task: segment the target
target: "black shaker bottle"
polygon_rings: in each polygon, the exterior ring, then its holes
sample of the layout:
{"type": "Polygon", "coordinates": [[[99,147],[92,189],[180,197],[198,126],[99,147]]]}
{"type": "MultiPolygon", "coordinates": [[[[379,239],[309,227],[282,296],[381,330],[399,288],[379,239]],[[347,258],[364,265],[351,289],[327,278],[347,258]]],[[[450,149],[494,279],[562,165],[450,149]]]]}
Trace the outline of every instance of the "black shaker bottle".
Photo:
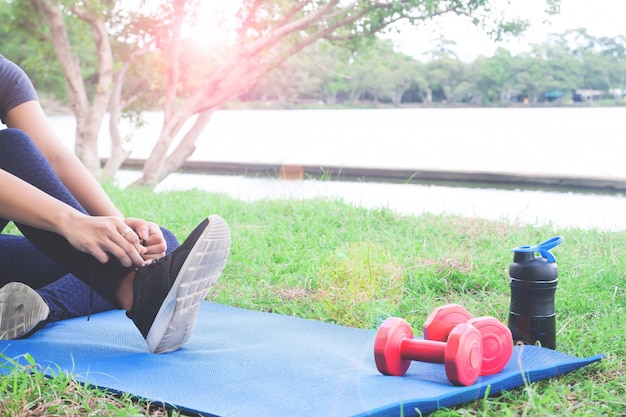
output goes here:
{"type": "Polygon", "coordinates": [[[555,295],[558,279],[558,270],[555,257],[549,250],[560,244],[564,238],[558,236],[535,246],[522,246],[512,249],[514,253],[513,261],[509,267],[511,295],[509,318],[509,325],[514,341],[533,345],[538,344],[545,348],[556,349],[555,337],[556,329],[555,306],[555,295]]]}

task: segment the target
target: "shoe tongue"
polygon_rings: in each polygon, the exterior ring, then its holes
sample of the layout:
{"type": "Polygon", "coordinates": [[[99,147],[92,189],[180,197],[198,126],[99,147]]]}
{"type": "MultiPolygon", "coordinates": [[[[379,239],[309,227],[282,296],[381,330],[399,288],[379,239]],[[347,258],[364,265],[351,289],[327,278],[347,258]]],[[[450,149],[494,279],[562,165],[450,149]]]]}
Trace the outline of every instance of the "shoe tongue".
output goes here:
{"type": "Polygon", "coordinates": [[[185,261],[190,250],[180,247],[177,250],[156,261],[151,264],[141,268],[136,273],[133,287],[134,291],[133,307],[127,316],[132,319],[145,337],[154,318],[162,302],[171,288],[179,273],[185,261]]]}
{"type": "Polygon", "coordinates": [[[139,268],[135,275],[133,286],[133,305],[131,310],[125,314],[132,319],[145,338],[153,320],[156,315],[174,280],[171,276],[170,256],[167,256],[146,266],[139,268]]]}
{"type": "Polygon", "coordinates": [[[138,269],[133,284],[134,297],[133,302],[133,311],[139,311],[151,300],[160,298],[170,289],[172,279],[169,272],[171,270],[170,259],[168,256],[154,261],[150,264],[138,269]]]}

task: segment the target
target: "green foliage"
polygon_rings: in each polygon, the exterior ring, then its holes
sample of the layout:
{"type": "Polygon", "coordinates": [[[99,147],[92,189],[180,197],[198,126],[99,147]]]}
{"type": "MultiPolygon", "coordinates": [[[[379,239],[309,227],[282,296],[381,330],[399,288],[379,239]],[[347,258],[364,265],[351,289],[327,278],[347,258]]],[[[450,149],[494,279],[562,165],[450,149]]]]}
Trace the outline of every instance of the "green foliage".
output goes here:
{"type": "Polygon", "coordinates": [[[376,321],[385,316],[386,312],[397,310],[404,291],[404,285],[401,265],[390,252],[383,247],[371,242],[350,242],[339,247],[323,261],[314,285],[315,288],[311,296],[318,300],[321,310],[318,314],[327,320],[354,327],[365,327],[369,322],[376,321]]]}
{"type": "Polygon", "coordinates": [[[531,102],[543,101],[545,91],[561,90],[567,95],[575,89],[604,89],[626,87],[626,60],[622,52],[626,41],[620,37],[598,40],[580,30],[552,36],[543,44],[536,45],[530,53],[513,56],[508,50],[500,49],[491,57],[479,57],[469,65],[447,55],[423,63],[394,51],[392,45],[382,40],[374,41],[368,49],[355,51],[329,42],[322,42],[291,59],[260,82],[244,100],[277,100],[284,104],[310,100],[322,101],[329,104],[343,101],[353,103],[358,100],[369,100],[375,102],[413,102],[446,101],[450,103],[467,101],[488,105],[513,103],[520,97],[528,97],[531,102]],[[277,90],[290,92],[280,95],[277,90]]]}
{"type": "MultiPolygon", "coordinates": [[[[218,79],[209,81],[214,73],[227,78],[229,65],[253,65],[260,75],[250,72],[251,80],[242,80],[238,84],[242,91],[222,92],[225,97],[235,97],[241,94],[261,76],[260,86],[250,97],[275,98],[281,101],[326,99],[332,102],[340,95],[351,101],[365,96],[399,105],[407,90],[424,89],[423,82],[427,77],[414,70],[415,63],[392,51],[381,52],[381,43],[372,35],[392,29],[397,21],[407,21],[415,26],[444,14],[456,14],[472,18],[474,23],[493,32],[496,39],[504,33],[516,33],[525,28],[525,22],[503,20],[497,13],[492,13],[492,3],[486,0],[452,1],[417,0],[373,3],[369,1],[339,2],[315,19],[310,18],[332,2],[326,1],[243,1],[238,12],[238,21],[231,24],[238,36],[231,45],[221,50],[199,49],[197,41],[202,32],[181,37],[181,44],[176,44],[178,13],[184,9],[183,23],[185,27],[206,25],[201,8],[204,3],[191,0],[158,4],[143,1],[137,9],[124,8],[123,3],[116,1],[98,1],[84,2],[64,0],[62,4],[66,11],[66,23],[72,44],[80,62],[84,79],[92,82],[97,69],[93,39],[86,24],[74,16],[73,7],[88,8],[106,19],[118,64],[133,63],[125,84],[123,99],[133,103],[133,111],[150,108],[159,103],[166,89],[168,74],[172,74],[171,51],[181,48],[176,91],[178,100],[184,100],[201,89],[206,89],[209,96],[214,97],[227,84],[218,79]],[[368,59],[369,68],[364,71],[364,61],[341,63],[350,66],[353,72],[344,78],[319,76],[311,70],[311,64],[296,56],[287,65],[282,62],[307,45],[315,48],[316,41],[323,39],[338,44],[349,45],[351,52],[371,55],[368,59]],[[271,40],[271,35],[285,30],[289,25],[302,26],[298,31],[286,31],[277,41],[271,40]],[[263,80],[264,73],[275,66],[283,70],[263,80]],[[255,41],[264,40],[261,50],[257,51],[255,41]],[[289,72],[291,80],[286,80],[285,72],[289,72]],[[136,54],[143,49],[150,53],[136,54]]],[[[12,28],[29,28],[24,33],[37,33],[43,41],[48,36],[33,2],[22,0],[7,1],[15,18],[12,28]]],[[[58,67],[48,68],[53,59],[47,46],[48,59],[39,62],[24,58],[16,60],[31,71],[37,84],[60,98],[58,81],[62,80],[58,67]],[[54,83],[54,87],[44,84],[42,80],[54,83]]],[[[455,88],[449,87],[439,94],[449,100],[455,88]]],[[[341,68],[332,67],[329,73],[344,74],[341,68]]],[[[558,6],[558,0],[549,0],[552,10],[558,6]]],[[[29,56],[42,57],[40,52],[29,56]]]]}
{"type": "Polygon", "coordinates": [[[134,417],[163,415],[162,408],[152,406],[148,404],[138,404],[128,395],[117,397],[97,390],[75,382],[71,376],[60,369],[51,368],[47,369],[41,369],[32,356],[27,353],[17,361],[0,354],[0,359],[3,363],[3,374],[0,378],[0,416],[41,416],[45,415],[56,416],[64,415],[101,416],[130,416],[134,417]]]}
{"type": "MultiPolygon", "coordinates": [[[[246,93],[245,100],[274,101],[284,104],[298,102],[348,102],[365,101],[398,104],[402,102],[473,102],[479,104],[507,104],[517,97],[528,97],[534,102],[541,101],[546,91],[582,88],[603,89],[623,87],[625,42],[623,38],[595,39],[582,30],[563,34],[561,43],[541,45],[529,56],[514,57],[503,54],[481,59],[480,65],[470,65],[459,62],[455,55],[454,44],[442,37],[429,62],[425,64],[399,53],[390,44],[370,35],[401,29],[394,24],[402,20],[417,25],[447,13],[464,16],[499,38],[506,33],[515,34],[527,28],[527,22],[501,18],[499,5],[486,0],[457,1],[412,0],[403,2],[381,2],[373,5],[368,0],[337,5],[333,13],[290,34],[255,55],[253,66],[276,67],[271,73],[257,80],[255,89],[246,93]],[[321,36],[298,54],[293,54],[315,36],[321,36]]],[[[153,110],[162,104],[171,67],[169,52],[173,47],[173,26],[176,10],[171,3],[157,5],[143,1],[139,9],[124,8],[122,3],[114,1],[93,1],[88,3],[65,0],[68,31],[88,86],[94,86],[97,63],[93,40],[88,26],[71,13],[71,6],[89,7],[107,18],[118,69],[123,62],[133,64],[126,75],[123,97],[127,111],[137,114],[144,110],[153,110]]],[[[180,75],[176,92],[179,103],[205,87],[211,96],[217,96],[225,84],[210,78],[214,74],[229,74],[227,59],[240,47],[253,45],[254,41],[266,38],[285,24],[303,19],[326,5],[327,1],[311,2],[306,8],[289,1],[250,1],[242,2],[238,22],[231,23],[241,36],[225,49],[213,49],[202,46],[197,42],[198,34],[181,38],[180,75]]],[[[63,77],[50,45],[48,31],[33,2],[22,0],[0,1],[1,29],[6,36],[4,54],[24,66],[41,92],[59,98],[66,97],[63,77]]],[[[184,25],[203,25],[202,2],[188,0],[184,25]]],[[[560,0],[546,0],[547,16],[559,12],[560,0]]],[[[250,65],[241,60],[237,65],[250,65]]],[[[224,95],[237,96],[235,91],[224,95]]]]}
{"type": "MultiPolygon", "coordinates": [[[[3,40],[3,55],[20,65],[27,73],[38,91],[45,95],[61,100],[67,100],[67,88],[62,70],[51,43],[49,29],[43,16],[32,1],[20,0],[7,1],[3,0],[0,4],[0,16],[4,16],[0,22],[0,30],[3,40]]],[[[67,30],[78,59],[81,63],[84,79],[88,80],[87,86],[93,89],[97,80],[97,58],[96,49],[89,26],[83,21],[68,15],[66,19],[67,30]]]]}
{"type": "Polygon", "coordinates": [[[609,98],[620,102],[622,97],[609,94],[608,90],[614,88],[626,90],[626,38],[620,36],[613,38],[594,38],[581,29],[550,36],[545,43],[534,45],[530,52],[514,56],[506,49],[498,49],[492,57],[481,56],[469,64],[459,61],[451,52],[433,51],[433,59],[424,63],[399,53],[386,41],[373,39],[367,49],[352,50],[340,45],[322,42],[300,55],[307,59],[291,59],[282,67],[278,68],[257,86],[244,100],[262,100],[278,96],[273,92],[282,85],[291,92],[282,98],[285,105],[305,99],[328,103],[364,101],[374,103],[389,103],[442,102],[453,103],[466,102],[485,105],[508,105],[526,97],[533,103],[545,101],[545,92],[562,91],[567,102],[575,89],[592,89],[605,91],[609,98]]]}
{"type": "Polygon", "coordinates": [[[58,62],[52,48],[43,18],[31,2],[11,1],[0,1],[0,34],[2,38],[2,55],[19,64],[28,74],[38,91],[52,97],[62,100],[67,98],[65,82],[58,62]]]}

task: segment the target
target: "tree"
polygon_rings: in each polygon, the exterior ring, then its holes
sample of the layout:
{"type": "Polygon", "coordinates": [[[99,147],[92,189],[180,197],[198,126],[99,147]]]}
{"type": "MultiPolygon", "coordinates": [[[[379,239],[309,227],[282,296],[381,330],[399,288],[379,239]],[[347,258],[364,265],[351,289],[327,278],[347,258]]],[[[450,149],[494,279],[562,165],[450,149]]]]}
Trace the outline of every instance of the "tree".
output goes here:
{"type": "MultiPolygon", "coordinates": [[[[158,142],[146,163],[139,183],[153,185],[180,166],[185,159],[193,152],[195,139],[216,108],[248,91],[261,77],[291,56],[323,39],[331,41],[349,41],[358,46],[396,22],[407,19],[412,25],[447,14],[467,15],[477,24],[491,29],[496,38],[507,32],[516,32],[525,25],[519,21],[502,21],[500,17],[490,14],[491,2],[482,0],[456,1],[388,0],[375,2],[362,0],[346,2],[338,0],[315,1],[311,0],[294,1],[244,0],[239,10],[236,36],[220,65],[207,75],[204,86],[175,107],[176,85],[178,80],[177,55],[170,55],[171,66],[166,97],[164,128],[158,142]],[[179,131],[184,122],[193,115],[198,115],[195,125],[183,137],[179,145],[167,156],[173,138],[179,131]]],[[[171,30],[170,46],[180,41],[180,30],[171,30]]],[[[174,1],[174,7],[180,16],[185,5],[183,0],[174,1]]],[[[559,0],[548,0],[548,4],[553,7],[559,0]]]]}
{"type": "Polygon", "coordinates": [[[434,100],[436,98],[443,102],[454,102],[461,98],[456,95],[455,87],[468,79],[466,65],[457,59],[446,57],[426,63],[428,74],[430,97],[434,100]]]}
{"type": "MultiPolygon", "coordinates": [[[[626,39],[622,34],[614,38],[602,37],[598,38],[589,35],[585,29],[578,29],[565,32],[561,37],[569,44],[571,54],[581,63],[580,75],[584,87],[592,89],[610,89],[620,90],[626,87],[626,39]]],[[[621,100],[621,93],[615,97],[621,100]]]]}
{"type": "Polygon", "coordinates": [[[363,74],[363,88],[365,93],[371,95],[375,101],[380,101],[391,102],[396,105],[400,104],[405,93],[408,90],[416,83],[416,79],[418,74],[417,63],[413,58],[395,51],[392,42],[389,40],[375,39],[372,47],[368,48],[367,53],[363,54],[363,59],[360,63],[361,70],[363,74]]]}
{"type": "MultiPolygon", "coordinates": [[[[152,80],[153,91],[162,92],[163,124],[159,138],[144,166],[142,176],[137,184],[153,186],[180,167],[193,152],[197,138],[215,110],[250,90],[261,78],[295,54],[324,40],[335,42],[349,42],[355,50],[366,47],[372,36],[393,27],[397,22],[407,21],[414,25],[449,13],[464,16],[493,34],[497,40],[504,33],[516,33],[525,28],[525,23],[515,19],[505,22],[499,13],[491,12],[496,0],[351,0],[242,0],[230,28],[231,36],[229,45],[218,53],[192,58],[185,55],[187,39],[184,30],[192,20],[201,18],[200,6],[207,3],[196,0],[174,0],[154,6],[154,2],[144,2],[136,12],[136,22],[152,22],[153,26],[133,24],[139,32],[122,40],[127,44],[134,44],[136,50],[149,46],[153,53],[147,55],[165,75],[162,85],[152,80]],[[191,127],[183,132],[186,121],[194,119],[191,127]]],[[[123,2],[111,0],[32,0],[46,18],[57,56],[63,67],[73,110],[79,124],[76,146],[77,153],[90,169],[97,167],[97,151],[96,140],[103,114],[108,106],[113,84],[113,67],[111,39],[119,39],[119,15],[123,2]],[[72,55],[65,20],[76,18],[87,23],[91,29],[98,59],[96,87],[90,101],[76,57],[72,55]]],[[[560,0],[546,0],[553,13],[560,0]]]]}
{"type": "Polygon", "coordinates": [[[516,92],[515,84],[514,60],[509,51],[499,48],[491,58],[481,57],[477,58],[473,65],[474,71],[475,82],[481,97],[481,101],[485,103],[494,103],[499,102],[505,104],[509,103],[513,94],[516,92]]]}
{"type": "Polygon", "coordinates": [[[316,48],[319,52],[315,59],[315,66],[318,70],[317,73],[321,80],[321,92],[323,101],[327,104],[333,104],[345,98],[349,89],[348,82],[350,78],[350,74],[348,70],[348,65],[350,61],[351,51],[346,47],[328,42],[320,42],[316,48]]]}
{"type": "Polygon", "coordinates": [[[520,67],[519,71],[516,71],[516,81],[520,87],[520,92],[526,96],[531,104],[538,104],[542,92],[545,90],[544,75],[546,72],[545,61],[532,56],[526,56],[519,59],[520,67]]]}
{"type": "Polygon", "coordinates": [[[96,6],[91,8],[81,7],[75,4],[68,7],[56,3],[51,0],[33,0],[33,4],[41,11],[50,29],[50,39],[62,68],[68,88],[68,92],[73,112],[76,118],[77,125],[76,132],[75,153],[90,171],[95,172],[99,169],[100,163],[98,153],[97,140],[103,116],[108,106],[112,81],[112,55],[109,37],[99,4],[90,2],[96,6]],[[98,61],[97,84],[91,100],[82,74],[80,63],[73,52],[66,26],[64,14],[67,10],[89,25],[92,31],[98,61]]]}
{"type": "Polygon", "coordinates": [[[286,105],[303,100],[319,100],[322,98],[320,94],[322,79],[318,74],[319,69],[315,64],[313,57],[309,54],[298,54],[291,57],[278,67],[271,71],[258,82],[248,97],[263,102],[271,101],[286,105]]]}
{"type": "Polygon", "coordinates": [[[65,82],[50,43],[37,41],[40,37],[39,28],[44,25],[43,18],[38,19],[37,13],[33,13],[33,7],[21,8],[16,10],[11,3],[0,2],[0,35],[2,39],[2,54],[13,61],[18,62],[27,73],[38,91],[45,92],[49,97],[59,100],[67,100],[67,95],[65,82]]]}

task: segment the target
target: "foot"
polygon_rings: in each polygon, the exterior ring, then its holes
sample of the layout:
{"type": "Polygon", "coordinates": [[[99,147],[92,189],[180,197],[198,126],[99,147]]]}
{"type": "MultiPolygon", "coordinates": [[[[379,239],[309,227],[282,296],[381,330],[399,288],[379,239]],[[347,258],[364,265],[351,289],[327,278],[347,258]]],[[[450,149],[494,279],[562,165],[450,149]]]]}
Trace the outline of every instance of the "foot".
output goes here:
{"type": "Polygon", "coordinates": [[[199,306],[206,296],[209,289],[218,278],[225,266],[230,249],[230,231],[226,222],[220,216],[212,215],[199,224],[180,247],[159,260],[137,270],[133,285],[133,305],[126,315],[131,318],[144,337],[151,353],[163,353],[173,351],[184,345],[194,330],[199,306]]]}
{"type": "Polygon", "coordinates": [[[19,282],[11,282],[0,288],[0,340],[8,340],[22,338],[27,336],[47,320],[50,311],[46,302],[37,292],[27,285],[19,282]]]}

